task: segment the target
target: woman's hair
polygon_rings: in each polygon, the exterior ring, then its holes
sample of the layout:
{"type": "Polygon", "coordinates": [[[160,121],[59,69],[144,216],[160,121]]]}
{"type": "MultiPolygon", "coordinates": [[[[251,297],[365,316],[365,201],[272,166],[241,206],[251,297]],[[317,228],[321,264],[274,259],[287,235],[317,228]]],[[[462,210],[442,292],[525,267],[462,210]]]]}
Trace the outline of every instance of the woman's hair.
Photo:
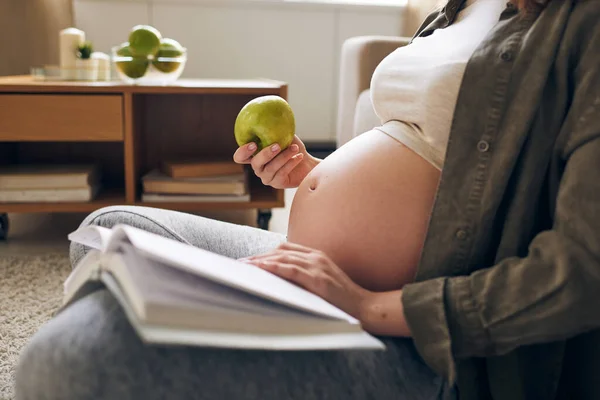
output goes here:
{"type": "Polygon", "coordinates": [[[545,7],[550,0],[511,0],[513,4],[515,4],[520,10],[529,11],[534,11],[539,10],[545,7]]]}

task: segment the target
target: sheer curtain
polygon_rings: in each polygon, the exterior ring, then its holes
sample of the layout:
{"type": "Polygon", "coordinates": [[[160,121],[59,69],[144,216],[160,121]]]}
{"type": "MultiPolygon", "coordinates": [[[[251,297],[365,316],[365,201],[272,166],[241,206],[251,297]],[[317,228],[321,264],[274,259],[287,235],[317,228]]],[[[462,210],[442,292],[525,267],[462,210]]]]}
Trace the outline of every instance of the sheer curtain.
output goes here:
{"type": "Polygon", "coordinates": [[[73,11],[72,0],[0,0],[0,76],[7,75],[14,75],[29,74],[30,67],[58,63],[58,39],[59,31],[73,24],[73,11]]]}
{"type": "Polygon", "coordinates": [[[436,9],[436,7],[442,6],[447,2],[443,0],[407,0],[407,11],[404,24],[404,36],[408,36],[410,37],[414,34],[425,18],[430,12],[436,9]]]}

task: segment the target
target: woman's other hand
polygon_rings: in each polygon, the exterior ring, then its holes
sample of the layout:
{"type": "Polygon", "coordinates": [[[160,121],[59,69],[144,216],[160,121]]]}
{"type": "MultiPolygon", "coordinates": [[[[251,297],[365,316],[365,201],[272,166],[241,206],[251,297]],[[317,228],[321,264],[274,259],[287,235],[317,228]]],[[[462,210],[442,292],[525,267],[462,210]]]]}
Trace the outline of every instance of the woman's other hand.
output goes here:
{"type": "Polygon", "coordinates": [[[251,142],[238,148],[233,156],[234,162],[241,164],[250,164],[254,172],[261,180],[264,185],[272,186],[277,189],[294,188],[298,187],[302,181],[308,174],[320,161],[307,153],[306,148],[302,141],[295,135],[292,144],[286,149],[282,151],[277,144],[271,146],[263,149],[258,154],[254,154],[257,148],[255,143],[251,142]]]}
{"type": "Polygon", "coordinates": [[[243,261],[257,266],[280,277],[300,286],[315,294],[349,314],[360,320],[363,313],[363,308],[373,293],[361,287],[355,283],[323,252],[296,244],[290,243],[283,243],[276,249],[264,254],[240,259],[243,261]]]}

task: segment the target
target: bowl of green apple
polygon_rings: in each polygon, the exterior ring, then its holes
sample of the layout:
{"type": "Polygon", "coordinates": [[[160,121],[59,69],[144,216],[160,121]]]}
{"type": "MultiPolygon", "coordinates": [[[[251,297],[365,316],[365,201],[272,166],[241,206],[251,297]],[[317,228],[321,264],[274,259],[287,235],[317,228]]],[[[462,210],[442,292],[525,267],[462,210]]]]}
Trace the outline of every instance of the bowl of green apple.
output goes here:
{"type": "Polygon", "coordinates": [[[167,84],[175,81],[182,75],[187,59],[187,51],[180,43],[173,39],[163,37],[156,28],[146,25],[137,25],[131,30],[128,40],[120,45],[113,47],[111,56],[117,72],[121,80],[134,84],[167,84]]]}

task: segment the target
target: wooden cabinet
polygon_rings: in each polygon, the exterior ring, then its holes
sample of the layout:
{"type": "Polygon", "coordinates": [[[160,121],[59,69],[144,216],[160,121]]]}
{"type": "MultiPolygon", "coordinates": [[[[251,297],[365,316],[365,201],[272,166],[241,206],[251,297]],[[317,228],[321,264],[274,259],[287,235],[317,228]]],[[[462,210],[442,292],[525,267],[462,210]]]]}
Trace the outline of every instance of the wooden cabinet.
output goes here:
{"type": "Polygon", "coordinates": [[[59,82],[36,82],[30,76],[0,78],[0,165],[40,163],[50,164],[97,163],[103,170],[102,190],[92,202],[80,203],[0,203],[0,213],[17,212],[90,212],[104,206],[127,204],[191,211],[223,209],[260,209],[263,224],[269,209],[284,206],[283,191],[265,186],[251,174],[250,190],[252,199],[248,202],[146,203],[141,201],[141,177],[166,159],[173,160],[194,157],[231,157],[237,146],[233,134],[233,126],[238,112],[250,99],[264,95],[277,95],[287,98],[287,85],[282,82],[267,80],[182,80],[170,86],[124,85],[118,82],[95,83],[59,82]]]}

